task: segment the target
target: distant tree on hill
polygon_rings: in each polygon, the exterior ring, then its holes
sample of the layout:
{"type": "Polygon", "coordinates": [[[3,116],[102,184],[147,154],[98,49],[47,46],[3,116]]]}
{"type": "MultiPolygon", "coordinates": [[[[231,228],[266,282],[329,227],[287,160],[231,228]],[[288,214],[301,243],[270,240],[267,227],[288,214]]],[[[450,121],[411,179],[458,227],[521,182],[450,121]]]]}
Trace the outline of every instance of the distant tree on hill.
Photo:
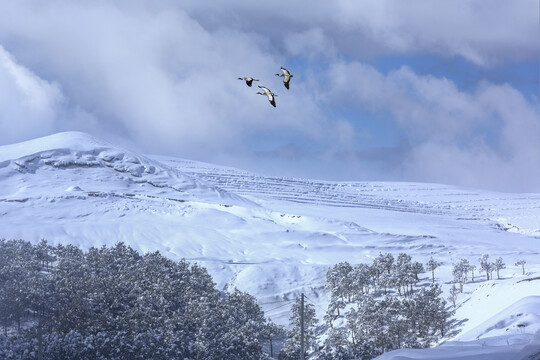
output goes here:
{"type": "Polygon", "coordinates": [[[455,264],[454,263],[453,271],[452,273],[454,277],[454,281],[459,284],[459,288],[460,292],[463,292],[463,287],[466,282],[467,282],[469,269],[469,263],[467,259],[461,259],[460,261],[455,264]]]}
{"type": "Polygon", "coordinates": [[[502,257],[498,257],[495,261],[493,265],[494,269],[497,271],[497,275],[498,279],[500,279],[499,272],[501,269],[505,269],[506,267],[503,261],[502,257]]]}
{"type": "Polygon", "coordinates": [[[484,253],[480,259],[479,257],[480,269],[486,272],[486,280],[490,280],[492,276],[490,276],[494,269],[494,267],[493,263],[489,262],[489,255],[484,253]]]}
{"type": "Polygon", "coordinates": [[[456,305],[457,296],[460,291],[455,285],[456,284],[453,284],[451,289],[450,290],[450,294],[448,298],[449,301],[451,301],[455,309],[456,305]]]}
{"type": "Polygon", "coordinates": [[[419,281],[419,274],[423,273],[424,272],[424,268],[422,263],[415,261],[412,264],[411,270],[415,277],[415,281],[419,281]]]}
{"type": "Polygon", "coordinates": [[[410,255],[404,253],[400,253],[396,259],[394,275],[395,284],[397,289],[400,294],[403,288],[403,295],[411,295],[413,291],[413,287],[418,281],[418,273],[424,270],[421,264],[417,262],[413,263],[410,255]]]}
{"type": "Polygon", "coordinates": [[[384,254],[380,253],[374,260],[371,266],[372,272],[375,276],[375,282],[379,288],[384,288],[386,294],[386,288],[390,285],[392,278],[392,274],[394,267],[394,258],[392,254],[388,253],[384,254]]]}
{"type": "Polygon", "coordinates": [[[436,261],[431,257],[429,261],[427,262],[426,266],[428,270],[432,272],[432,284],[434,284],[434,272],[441,264],[441,263],[436,261]]]}
{"type": "Polygon", "coordinates": [[[522,274],[525,275],[525,270],[524,265],[526,264],[526,260],[522,259],[521,259],[517,261],[516,260],[515,266],[520,266],[521,264],[522,268],[522,274]]]}
{"type": "Polygon", "coordinates": [[[469,269],[471,272],[471,281],[474,282],[475,275],[476,265],[472,265],[472,263],[469,267],[469,269]]]}

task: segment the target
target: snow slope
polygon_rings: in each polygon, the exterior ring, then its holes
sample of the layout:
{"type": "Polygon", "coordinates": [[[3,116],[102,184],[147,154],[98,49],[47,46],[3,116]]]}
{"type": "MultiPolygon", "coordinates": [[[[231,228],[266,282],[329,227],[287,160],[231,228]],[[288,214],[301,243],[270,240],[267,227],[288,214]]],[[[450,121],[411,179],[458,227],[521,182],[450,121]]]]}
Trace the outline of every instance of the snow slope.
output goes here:
{"type": "Polygon", "coordinates": [[[529,293],[538,294],[538,279],[532,281],[508,279],[502,282],[492,282],[483,284],[471,294],[458,309],[458,319],[465,314],[476,314],[477,319],[482,318],[476,313],[489,314],[496,314],[474,327],[472,323],[466,325],[463,333],[459,335],[453,340],[431,349],[406,349],[389,352],[379,356],[377,360],[441,359],[462,359],[511,360],[540,359],[540,296],[525,296],[529,293]]]}
{"type": "MultiPolygon", "coordinates": [[[[466,285],[464,294],[460,295],[456,318],[462,322],[454,335],[455,340],[469,341],[484,336],[502,336],[495,329],[477,328],[492,317],[512,329],[515,324],[505,315],[499,320],[497,314],[526,296],[540,296],[535,281],[518,281],[538,276],[540,243],[540,194],[507,194],[435,184],[362,182],[337,182],[260,176],[241,170],[175,158],[141,155],[104,142],[82,133],[68,132],[17,144],[0,147],[0,237],[25,239],[35,241],[44,238],[53,243],[72,243],[85,248],[122,241],[141,251],[159,251],[174,259],[184,258],[201,263],[208,268],[221,289],[237,287],[255,295],[271,319],[286,324],[291,301],[302,291],[316,304],[320,319],[328,299],[324,289],[325,273],[329,266],[341,261],[353,263],[369,261],[381,252],[407,252],[419,261],[426,262],[431,256],[445,264],[435,274],[448,290],[452,263],[465,256],[475,263],[484,252],[493,257],[502,256],[509,268],[501,272],[505,280],[487,282],[480,278],[474,283],[466,285]],[[520,276],[521,268],[513,266],[515,260],[527,259],[527,276],[520,276]],[[512,292],[512,297],[499,295],[512,292]]],[[[537,331],[537,327],[529,326],[512,335],[529,341],[537,331]]],[[[430,283],[426,273],[422,284],[430,283]]],[[[536,313],[530,311],[529,317],[535,320],[536,313]]]]}

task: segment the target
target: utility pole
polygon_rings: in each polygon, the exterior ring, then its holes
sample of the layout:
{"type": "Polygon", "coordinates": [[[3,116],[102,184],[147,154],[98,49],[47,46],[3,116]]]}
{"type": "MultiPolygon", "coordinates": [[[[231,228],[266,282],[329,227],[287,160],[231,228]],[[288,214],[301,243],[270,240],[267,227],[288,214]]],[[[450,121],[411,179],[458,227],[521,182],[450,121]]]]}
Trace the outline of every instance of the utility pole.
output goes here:
{"type": "Polygon", "coordinates": [[[42,360],[43,357],[42,352],[42,346],[43,348],[42,341],[42,316],[40,312],[40,305],[38,308],[38,351],[37,358],[38,360],[42,360]]]}
{"type": "Polygon", "coordinates": [[[272,323],[270,318],[268,318],[269,323],[270,335],[270,347],[271,357],[273,360],[273,334],[274,336],[273,332],[272,323]]]}
{"type": "Polygon", "coordinates": [[[302,293],[301,296],[301,341],[301,353],[300,358],[301,360],[305,360],[304,351],[304,293],[302,293]]]}

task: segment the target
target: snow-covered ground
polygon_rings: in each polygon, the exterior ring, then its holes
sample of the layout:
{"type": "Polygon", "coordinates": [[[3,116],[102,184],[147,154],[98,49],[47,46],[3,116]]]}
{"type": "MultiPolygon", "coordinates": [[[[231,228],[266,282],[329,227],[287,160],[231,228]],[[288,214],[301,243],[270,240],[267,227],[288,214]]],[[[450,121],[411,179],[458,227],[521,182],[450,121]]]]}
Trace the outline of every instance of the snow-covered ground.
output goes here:
{"type": "MultiPolygon", "coordinates": [[[[382,252],[407,253],[424,263],[431,257],[444,263],[434,274],[448,292],[450,285],[452,263],[466,257],[475,265],[482,254],[487,253],[493,259],[501,255],[508,267],[500,272],[503,279],[486,281],[484,275],[468,284],[459,298],[455,318],[461,323],[452,336],[455,341],[428,352],[404,350],[384,355],[386,359],[432,358],[451,359],[458,349],[465,355],[494,352],[518,356],[535,337],[538,329],[540,280],[530,280],[540,275],[540,194],[508,194],[436,184],[368,182],[335,182],[262,176],[231,168],[175,158],[141,155],[104,142],[82,133],[68,132],[17,144],[0,147],[0,237],[37,241],[44,238],[53,243],[72,243],[85,248],[122,241],[141,251],[159,251],[174,259],[184,258],[201,263],[208,268],[220,288],[238,288],[256,295],[269,317],[280,323],[287,322],[290,301],[302,291],[316,304],[320,319],[328,299],[324,290],[325,274],[329,266],[341,261],[353,263],[367,262],[382,252]],[[521,275],[521,267],[513,266],[517,259],[525,259],[527,275],[521,275]]],[[[430,274],[425,274],[422,284],[430,283],[430,274]]]]}

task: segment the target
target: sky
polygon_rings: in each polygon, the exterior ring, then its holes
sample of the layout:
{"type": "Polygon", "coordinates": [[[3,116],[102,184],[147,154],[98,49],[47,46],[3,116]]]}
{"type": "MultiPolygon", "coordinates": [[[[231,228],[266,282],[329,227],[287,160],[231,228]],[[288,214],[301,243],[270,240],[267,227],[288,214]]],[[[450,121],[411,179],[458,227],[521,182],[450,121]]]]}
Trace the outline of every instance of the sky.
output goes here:
{"type": "Polygon", "coordinates": [[[147,154],[161,154],[233,166],[267,175],[300,177],[345,181],[411,181],[440,183],[511,192],[540,192],[540,49],[539,0],[436,0],[354,0],[270,1],[236,0],[221,1],[171,0],[52,0],[46,1],[0,1],[0,146],[63,131],[84,131],[104,140],[147,154]],[[250,75],[277,94],[277,108],[236,78],[250,75]],[[277,74],[283,65],[294,75],[288,91],[277,74]]]}

